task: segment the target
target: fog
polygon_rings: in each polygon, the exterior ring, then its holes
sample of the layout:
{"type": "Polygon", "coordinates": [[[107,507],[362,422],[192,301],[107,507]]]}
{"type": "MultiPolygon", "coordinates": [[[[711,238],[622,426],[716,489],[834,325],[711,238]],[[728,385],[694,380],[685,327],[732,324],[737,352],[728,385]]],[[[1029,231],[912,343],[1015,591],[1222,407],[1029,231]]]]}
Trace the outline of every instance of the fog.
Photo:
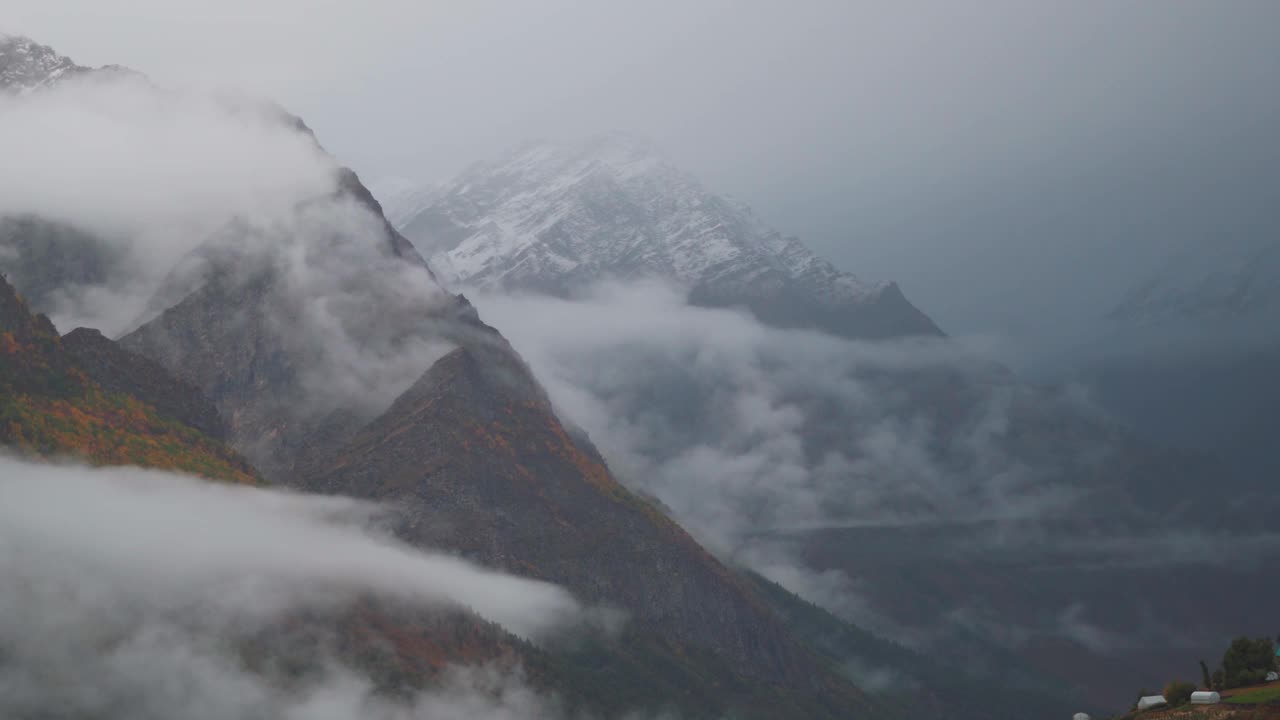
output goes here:
{"type": "MultiPolygon", "coordinates": [[[[112,592],[128,593],[139,608],[204,609],[260,622],[300,607],[334,607],[365,591],[425,603],[465,606],[523,636],[540,637],[582,611],[569,594],[549,584],[500,575],[449,557],[408,548],[378,531],[378,519],[390,510],[352,500],[230,486],[133,468],[90,469],[67,465],[31,464],[0,458],[5,563],[16,576],[43,572],[73,572],[86,580],[119,584],[112,592]]],[[[79,594],[92,601],[93,591],[79,594]]]]}
{"type": "Polygon", "coordinates": [[[107,74],[64,82],[48,91],[17,97],[0,96],[0,115],[3,119],[0,150],[7,162],[0,180],[0,213],[31,213],[112,234],[138,236],[161,225],[169,232],[131,238],[144,247],[138,258],[167,268],[202,240],[201,232],[237,213],[266,212],[333,190],[333,162],[307,137],[282,121],[280,111],[259,101],[243,101],[160,88],[138,75],[107,74]]]}
{"type": "Polygon", "coordinates": [[[397,701],[374,693],[373,681],[348,665],[322,643],[308,658],[320,666],[318,680],[280,682],[273,672],[252,672],[236,647],[310,613],[340,612],[362,598],[380,598],[429,611],[469,609],[521,635],[544,639],[583,623],[590,614],[559,587],[490,571],[447,556],[405,546],[378,529],[388,509],[337,497],[314,497],[209,482],[134,468],[92,469],[71,465],[32,464],[0,457],[0,608],[0,715],[64,717],[101,716],[211,718],[502,718],[555,716],[556,702],[526,687],[517,668],[481,667],[448,671],[433,690],[397,701]]]}
{"type": "MultiPolygon", "coordinates": [[[[623,483],[657,500],[706,546],[736,564],[750,568],[820,606],[894,641],[959,663],[1000,662],[982,654],[990,644],[1012,651],[1063,641],[1106,655],[1174,644],[1218,643],[1211,624],[1171,625],[1171,610],[1141,585],[1208,568],[1228,578],[1253,578],[1280,554],[1280,536],[1240,515],[1248,497],[1227,503],[1206,494],[1202,477],[1161,464],[1146,468],[1145,449],[1118,433],[1082,388],[1030,389],[992,363],[998,343],[931,339],[868,343],[765,326],[745,312],[690,306],[681,291],[659,284],[603,284],[575,299],[478,293],[473,298],[485,319],[501,328],[543,382],[561,416],[585,429],[623,483]],[[953,573],[978,578],[969,594],[943,591],[953,573]],[[1132,583],[1133,595],[1107,602],[1103,588],[1132,583]]],[[[893,682],[884,668],[853,665],[848,670],[872,688],[893,682]]],[[[1245,593],[1239,605],[1255,608],[1245,593]]]]}
{"type": "MultiPolygon", "coordinates": [[[[1107,446],[1086,433],[1064,459],[1011,453],[1006,443],[1033,391],[1006,381],[992,361],[1033,372],[1060,365],[1107,328],[1103,316],[1177,252],[1239,248],[1278,234],[1280,97],[1270,90],[1280,61],[1275,3],[984,4],[982,13],[948,4],[706,2],[626,7],[586,2],[427,4],[388,0],[367,4],[118,2],[7,2],[4,31],[25,33],[84,64],[124,63],[151,79],[117,76],[0,103],[0,153],[13,171],[0,178],[0,213],[33,214],[91,229],[133,260],[129,273],[101,285],[69,287],[52,310],[60,329],[86,323],[119,335],[156,310],[151,297],[181,298],[224,253],[260,256],[281,279],[268,326],[297,360],[308,398],[323,410],[361,404],[380,410],[449,346],[402,336],[378,315],[427,313],[445,298],[423,268],[390,260],[385,246],[351,241],[384,238],[379,219],[357,203],[334,196],[334,163],[265,104],[242,95],[187,93],[187,87],[233,88],[274,100],[305,119],[328,151],[366,177],[438,182],[530,138],[570,139],[618,129],[650,138],[674,161],[753,207],[760,218],[868,280],[892,279],[956,341],[869,345],[765,327],[738,312],[692,308],[664,286],[610,287],[576,300],[480,296],[476,304],[528,360],[565,418],[585,428],[623,480],[659,500],[711,549],[904,644],[926,647],[942,624],[989,633],[997,644],[1018,649],[1040,634],[1066,638],[1099,654],[1140,647],[1171,634],[1155,620],[1124,636],[1093,617],[1099,605],[1065,592],[1048,604],[1025,587],[1038,624],[1020,624],[989,607],[946,596],[933,628],[897,625],[872,604],[863,578],[811,563],[778,537],[830,530],[978,527],[970,545],[939,552],[1052,551],[1079,571],[1159,571],[1217,564],[1256,570],[1278,552],[1275,535],[1221,536],[1206,530],[1142,534],[1090,531],[1074,543],[1045,542],[1044,528],[1107,491],[1071,481],[1104,464],[1107,446]],[[959,422],[942,423],[944,401],[921,413],[917,385],[878,380],[906,374],[960,374],[974,382],[959,422]]],[[[17,538],[139,581],[136,587],[61,576],[59,563],[23,570],[53,588],[89,581],[88,599],[136,602],[139,589],[155,589],[167,613],[205,606],[182,588],[279,571],[280,585],[250,585],[255,608],[298,608],[300,586],[408,594],[412,600],[468,603],[517,632],[536,634],[581,611],[561,592],[401,549],[362,529],[368,509],[267,496],[262,535],[235,529],[232,557],[189,536],[170,549],[144,515],[116,544],[95,542],[127,513],[91,512],[69,529],[57,524],[64,507],[95,507],[21,484],[10,486],[17,538]],[[267,527],[312,544],[305,564],[274,550],[267,527]],[[420,572],[432,579],[390,588],[386,578],[420,572]],[[365,555],[315,552],[338,539],[365,555]],[[179,550],[209,561],[186,568],[179,550]]],[[[459,673],[443,691],[404,707],[369,709],[369,681],[332,667],[333,689],[283,698],[209,653],[181,622],[177,657],[167,636],[136,635],[112,661],[181,668],[223,684],[210,699],[245,698],[284,716],[323,708],[434,715],[546,715],[554,704],[505,674],[459,673]]],[[[109,507],[120,498],[185,519],[212,489],[57,467],[109,507]]],[[[1089,394],[1071,386],[1037,398],[1078,418],[1096,417],[1089,394]]],[[[882,668],[847,668],[872,688],[899,682],[882,668]]],[[[48,667],[73,667],[84,646],[51,648],[48,667]]],[[[78,594],[48,617],[76,619],[86,611],[78,594]]],[[[119,668],[84,667],[114,694],[119,668]]],[[[214,618],[242,620],[234,592],[214,618]]],[[[19,641],[37,668],[43,647],[19,641]]],[[[216,704],[210,717],[238,711],[216,704]]]]}
{"type": "Polygon", "coordinates": [[[121,258],[103,284],[66,288],[50,312],[64,332],[80,325],[97,327],[114,336],[140,320],[146,305],[173,268],[234,218],[251,218],[261,223],[283,222],[299,202],[335,191],[334,163],[307,137],[282,122],[276,109],[256,102],[239,104],[205,95],[161,89],[138,75],[110,74],[65,82],[50,91],[19,97],[0,97],[0,152],[6,159],[6,171],[0,178],[0,215],[39,218],[88,232],[121,258]]]}
{"type": "MultiPolygon", "coordinates": [[[[487,319],[503,329],[548,389],[560,412],[588,430],[618,472],[651,491],[715,546],[738,547],[747,535],[818,528],[1013,520],[1072,504],[1071,488],[1043,483],[1046,468],[1030,467],[1003,443],[1013,411],[1028,399],[991,364],[986,346],[928,339],[883,343],[851,342],[814,332],[769,328],[744,312],[694,307],[678,290],[659,284],[603,284],[579,300],[563,300],[540,296],[476,295],[476,304],[487,319]],[[961,394],[975,387],[945,421],[933,405],[903,390],[903,383],[953,373],[961,394]],[[947,466],[952,451],[973,464],[963,473],[947,466]]],[[[1066,393],[1042,400],[1087,417],[1093,410],[1086,399],[1066,393]]]]}
{"type": "Polygon", "coordinates": [[[884,376],[903,378],[957,372],[972,382],[991,370],[983,347],[931,340],[860,344],[812,332],[771,329],[743,312],[690,307],[681,291],[659,284],[602,285],[576,301],[535,296],[475,295],[482,315],[502,329],[534,369],[562,416],[584,428],[623,481],[657,499],[706,546],[832,611],[905,641],[910,630],[890,625],[861,595],[858,579],[838,570],[818,571],[798,556],[788,536],[828,528],[883,528],[1029,522],[1067,511],[1086,496],[1085,489],[1047,481],[1062,469],[1030,465],[1002,443],[1017,390],[1007,385],[982,391],[944,428],[939,415],[884,376]]]}
{"type": "Polygon", "coordinates": [[[1133,283],[1174,247],[1274,232],[1280,146],[1270,136],[1280,117],[1280,97],[1269,91],[1280,56],[1271,30],[1280,22],[1280,7],[1264,0],[1214,4],[1183,0],[1155,3],[987,3],[980,12],[940,1],[901,7],[869,2],[743,3],[714,0],[629,7],[565,0],[520,7],[498,2],[424,4],[392,0],[357,5],[284,2],[171,3],[149,0],[114,3],[13,1],[6,4],[7,30],[29,33],[85,64],[123,63],[165,82],[234,86],[272,97],[306,118],[336,155],[366,175],[441,181],[532,136],[570,139],[618,128],[650,137],[713,188],[739,196],[779,230],[800,235],[844,268],[871,279],[893,279],[948,332],[1013,335],[1009,359],[1031,366],[1088,332],[1133,283]]]}
{"type": "MultiPolygon", "coordinates": [[[[342,405],[367,413],[383,409],[452,346],[428,336],[407,337],[390,323],[373,322],[372,314],[422,317],[449,300],[424,268],[394,255],[383,220],[353,197],[339,193],[338,164],[273,103],[237,94],[172,89],[128,73],[100,73],[66,81],[47,91],[0,99],[0,154],[6,158],[6,172],[0,175],[0,216],[33,217],[88,233],[89,241],[105,248],[114,262],[100,263],[101,283],[70,277],[38,305],[64,333],[78,326],[96,327],[113,338],[131,331],[232,265],[240,283],[269,268],[280,280],[266,323],[298,357],[297,367],[312,410],[326,411],[342,405]]],[[[37,271],[55,276],[66,268],[36,263],[37,271]]],[[[20,268],[13,278],[18,285],[43,278],[23,278],[20,268]]],[[[0,239],[9,257],[16,253],[0,239]]]]}

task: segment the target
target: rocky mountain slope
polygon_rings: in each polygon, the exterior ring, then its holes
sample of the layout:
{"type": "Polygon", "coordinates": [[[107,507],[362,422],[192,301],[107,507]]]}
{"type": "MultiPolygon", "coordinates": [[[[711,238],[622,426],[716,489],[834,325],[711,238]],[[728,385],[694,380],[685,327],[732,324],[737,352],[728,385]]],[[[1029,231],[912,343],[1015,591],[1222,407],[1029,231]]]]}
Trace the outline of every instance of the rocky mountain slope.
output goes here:
{"type": "MultiPolygon", "coordinates": [[[[356,176],[325,156],[327,190],[255,214],[233,217],[196,247],[155,296],[153,316],[115,345],[81,330],[67,339],[107,385],[153,397],[168,412],[221,431],[198,397],[207,397],[224,420],[228,439],[272,483],[387,502],[403,513],[396,534],[415,545],[445,549],[526,577],[553,580],[600,611],[609,631],[560,648],[520,650],[503,638],[479,633],[485,652],[466,652],[455,624],[418,626],[378,612],[406,684],[423,681],[424,669],[503,656],[523,658],[532,671],[564,678],[554,689],[599,707],[683,711],[694,717],[889,717],[895,714],[860,690],[794,637],[753,588],[656,509],[619,484],[587,440],[558,420],[536,379],[497,331],[483,324],[466,299],[444,291],[413,247],[387,223],[378,204],[356,176]],[[194,388],[186,402],[170,396],[173,382],[138,388],[159,366],[194,388]],[[129,364],[121,351],[141,356],[153,365],[129,364]],[[601,687],[617,695],[607,703],[601,687]]],[[[27,254],[24,278],[52,292],[78,278],[27,254]]],[[[285,127],[310,135],[302,121],[282,113],[272,116],[285,127]]],[[[36,218],[14,233],[37,231],[56,219],[36,218]]],[[[23,88],[41,84],[24,72],[23,88]]]]}
{"type": "Polygon", "coordinates": [[[708,306],[744,306],[771,326],[819,328],[845,337],[872,338],[941,334],[931,320],[910,304],[894,282],[866,282],[836,268],[793,237],[785,237],[756,218],[748,208],[707,191],[697,179],[673,165],[643,140],[610,134],[574,146],[542,143],[525,146],[495,163],[475,166],[442,188],[413,192],[392,188],[390,216],[447,282],[462,286],[566,295],[600,281],[657,278],[684,286],[695,303],[708,306]]]}

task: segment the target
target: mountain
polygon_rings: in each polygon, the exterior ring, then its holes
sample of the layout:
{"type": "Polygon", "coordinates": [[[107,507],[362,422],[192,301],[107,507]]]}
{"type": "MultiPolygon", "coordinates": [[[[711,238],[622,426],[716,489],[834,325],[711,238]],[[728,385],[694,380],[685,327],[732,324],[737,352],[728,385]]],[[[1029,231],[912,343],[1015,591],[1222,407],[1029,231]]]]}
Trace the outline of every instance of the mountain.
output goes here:
{"type": "Polygon", "coordinates": [[[708,191],[696,178],[674,166],[646,142],[622,135],[606,135],[575,145],[538,143],[521,148],[495,163],[475,166],[441,188],[414,193],[393,187],[395,204],[388,213],[447,283],[489,290],[526,291],[565,295],[600,281],[657,278],[683,286],[696,304],[714,307],[744,306],[765,322],[780,327],[817,328],[849,338],[875,338],[941,334],[935,324],[908,301],[896,284],[866,282],[834,267],[794,237],[785,237],[762,222],[746,207],[708,191]]]}
{"type": "Polygon", "coordinates": [[[808,653],[732,571],[700,547],[674,523],[619,484],[589,444],[560,424],[537,382],[498,333],[484,325],[464,298],[443,293],[419,263],[392,255],[393,244],[377,233],[339,239],[344,243],[373,243],[364,264],[342,267],[340,281],[360,298],[345,328],[355,334],[346,342],[382,354],[439,341],[457,347],[432,362],[424,350],[424,373],[391,399],[389,407],[317,402],[305,369],[328,348],[311,343],[325,338],[283,331],[276,318],[304,313],[278,267],[250,265],[244,257],[210,271],[201,287],[122,340],[124,347],[153,358],[206,393],[230,420],[232,441],[273,481],[310,491],[348,495],[389,503],[407,513],[398,535],[420,546],[448,548],[467,558],[522,575],[557,582],[585,600],[621,610],[628,616],[626,640],[604,648],[610,664],[666,665],[674,675],[656,680],[659,698],[722,709],[750,704],[771,717],[796,712],[812,717],[873,710],[874,705],[808,653]],[[399,296],[396,272],[415,275],[419,296],[399,296]],[[694,680],[707,672],[722,678],[718,687],[694,680]]]}
{"type": "MultiPolygon", "coordinates": [[[[1267,495],[1224,493],[1218,467],[1204,457],[1154,448],[1093,409],[1070,389],[1038,388],[945,346],[917,343],[882,346],[760,328],[737,314],[695,309],[642,292],[629,302],[487,299],[483,307],[545,378],[554,378],[553,399],[592,436],[624,482],[646,497],[655,497],[681,524],[739,561],[865,629],[909,647],[943,668],[964,668],[978,687],[998,686],[1011,707],[1039,694],[1041,707],[1056,706],[1046,692],[1079,693],[1096,706],[1120,701],[1138,686],[1157,683],[1181,642],[1212,648],[1233,622],[1264,623],[1266,607],[1255,602],[1275,589],[1275,580],[1250,558],[1276,555],[1262,514],[1251,512],[1267,495]],[[1214,579],[1172,591],[1191,574],[1214,579]],[[1224,597],[1221,587],[1250,588],[1224,597]]],[[[853,667],[885,668],[877,651],[851,654],[853,667]]],[[[907,679],[931,672],[897,665],[907,679]]],[[[917,679],[937,694],[942,685],[917,679]]]]}
{"type": "Polygon", "coordinates": [[[24,37],[0,33],[0,87],[12,92],[25,92],[51,85],[65,76],[83,73],[89,69],[78,65],[68,58],[57,53],[50,47],[38,44],[24,37]]]}
{"type": "Polygon", "coordinates": [[[630,488],[656,500],[686,527],[763,572],[782,568],[791,589],[806,588],[832,608],[887,637],[906,639],[942,667],[973,669],[979,682],[1049,701],[1053,690],[1107,704],[1165,673],[1171,646],[1213,647],[1231,627],[1213,609],[1229,606],[1234,620],[1265,621],[1249,598],[1274,592],[1275,582],[1229,549],[1246,545],[1274,558],[1274,546],[1261,517],[1243,509],[1268,502],[1261,486],[1220,485],[1224,464],[1200,453],[1168,450],[1100,411],[1072,387],[1036,387],[950,343],[890,285],[860,282],[763,225],[746,208],[710,193],[640,140],[608,135],[578,145],[532,144],[415,197],[396,187],[392,215],[445,281],[478,288],[510,311],[498,319],[541,377],[557,379],[557,404],[586,411],[577,417],[630,488]],[[908,338],[905,343],[859,347],[805,334],[774,333],[689,311],[678,303],[613,302],[577,294],[595,282],[654,279],[685,288],[694,307],[748,306],[765,327],[814,329],[853,340],[908,338]],[[1167,584],[1187,573],[1203,573],[1218,585],[1252,589],[1227,600],[1209,586],[1174,594],[1167,584]],[[831,578],[847,579],[848,587],[827,592],[831,578]],[[581,333],[548,327],[582,325],[581,333]],[[740,338],[764,337],[758,348],[740,338]]]}
{"type": "MultiPolygon", "coordinates": [[[[151,360],[126,350],[94,330],[81,327],[59,338],[47,317],[33,314],[7,281],[0,277],[0,449],[61,462],[72,458],[98,465],[128,465],[193,474],[215,481],[259,486],[263,480],[246,461],[226,445],[226,423],[199,390],[176,379],[151,360]]],[[[552,693],[558,692],[591,709],[621,713],[629,708],[603,692],[577,690],[585,681],[572,665],[555,660],[528,642],[462,608],[444,611],[410,608],[371,599],[262,630],[249,627],[225,632],[216,639],[222,646],[237,648],[242,661],[258,670],[267,681],[286,686],[306,678],[323,683],[326,670],[315,658],[326,653],[367,670],[382,692],[399,693],[427,688],[459,662],[521,671],[533,687],[552,693]]],[[[0,657],[0,676],[12,671],[13,656],[0,657]]],[[[0,703],[7,708],[24,700],[7,696],[0,703]]],[[[52,717],[84,717],[69,709],[52,717]]],[[[37,707],[43,716],[53,711],[48,706],[37,707]]]]}
{"type": "Polygon", "coordinates": [[[135,74],[129,69],[116,65],[109,65],[93,68],[79,65],[71,59],[56,52],[53,48],[38,43],[24,36],[0,32],[0,92],[22,94],[50,87],[67,79],[92,73],[103,74],[135,74]]]}
{"type": "MultiPolygon", "coordinates": [[[[695,717],[895,717],[1008,718],[1068,708],[1075,685],[1135,677],[1125,626],[1138,626],[1141,640],[1224,614],[1237,629],[1252,597],[1275,594],[1267,574],[1227,568],[1200,585],[1160,565],[1169,549],[1146,532],[1208,528],[1231,512],[1204,501],[1214,492],[1178,458],[1152,456],[1123,433],[984,363],[952,366],[946,339],[890,285],[863,284],[760,225],[746,210],[708,193],[636,141],[609,137],[582,148],[530,147],[465,183],[427,194],[438,213],[416,208],[400,234],[360,178],[327,154],[302,120],[270,105],[223,100],[202,109],[275,142],[303,141],[306,178],[278,197],[262,191],[194,236],[165,235],[188,250],[152,295],[146,312],[118,342],[82,329],[59,339],[48,319],[15,324],[7,387],[22,420],[63,442],[65,424],[45,410],[49,393],[128,395],[156,415],[136,430],[163,431],[162,419],[226,441],[267,482],[293,490],[354,496],[392,509],[382,523],[402,541],[561,587],[584,605],[582,634],[529,644],[461,609],[447,617],[372,601],[230,640],[238,661],[287,683],[296,670],[314,671],[315,648],[336,642],[343,660],[378,677],[377,690],[395,696],[432,683],[452,665],[522,667],[536,688],[559,694],[572,706],[613,716],[635,710],[695,717]],[[770,326],[816,328],[847,338],[913,337],[902,343],[848,343],[810,332],[740,333],[767,341],[759,376],[744,371],[734,354],[664,354],[630,341],[598,367],[564,374],[577,382],[628,381],[609,408],[624,420],[665,422],[682,459],[718,458],[706,448],[783,446],[832,492],[815,503],[841,513],[786,527],[790,494],[802,505],[812,497],[790,468],[767,464],[758,478],[749,463],[690,462],[660,477],[617,473],[597,425],[576,426],[542,385],[549,377],[508,342],[516,324],[490,323],[449,282],[574,296],[579,284],[656,276],[682,286],[703,306],[745,305],[770,326]],[[890,621],[875,629],[912,647],[887,641],[802,601],[736,566],[751,559],[719,543],[709,552],[672,487],[694,489],[723,474],[747,488],[743,496],[702,496],[699,510],[735,520],[818,578],[851,577],[861,600],[890,621]],[[770,377],[797,383],[737,402],[735,383],[759,391],[770,377]],[[1250,587],[1249,595],[1222,599],[1221,587],[1250,587]]],[[[10,217],[0,240],[0,259],[49,303],[83,284],[128,285],[128,266],[108,250],[133,241],[35,212],[10,217]]],[[[264,164],[253,163],[234,179],[255,189],[264,164]]],[[[37,73],[23,73],[26,98],[44,91],[37,73]]],[[[51,453],[71,446],[30,443],[26,429],[16,443],[51,453]]],[[[750,318],[699,308],[726,323],[750,318]]],[[[106,454],[103,463],[146,461],[106,454]]]]}
{"type": "MultiPolygon", "coordinates": [[[[117,342],[82,330],[65,339],[106,392],[136,392],[167,413],[221,434],[270,483],[300,490],[358,496],[396,508],[396,536],[418,547],[439,548],[517,575],[555,582],[599,613],[606,631],[534,649],[467,622],[426,622],[381,609],[355,624],[355,657],[396,677],[388,691],[416,687],[448,663],[481,664],[499,656],[548,681],[540,684],[589,709],[675,711],[694,717],[895,717],[896,711],[867,695],[794,635],[749,582],[698,543],[662,512],[621,485],[583,434],[560,421],[536,378],[499,332],[483,323],[466,298],[447,292],[412,245],[387,222],[378,203],[356,175],[327,155],[301,120],[283,111],[245,114],[224,102],[206,110],[232,113],[234,129],[253,122],[311,142],[307,168],[319,168],[316,189],[230,216],[198,240],[157,290],[140,324],[117,342]]],[[[51,298],[83,282],[119,284],[117,264],[87,261],[84,268],[66,268],[62,258],[86,256],[75,250],[53,252],[42,237],[126,245],[90,227],[63,225],[60,217],[19,215],[6,226],[8,259],[22,269],[22,280],[51,298]]],[[[21,88],[36,94],[67,71],[46,62],[49,73],[22,72],[21,88]]],[[[25,398],[43,376],[14,376],[16,397],[25,398]]],[[[328,617],[300,623],[304,636],[345,621],[328,617]]],[[[51,348],[62,343],[46,319],[36,334],[51,348]]]]}
{"type": "Polygon", "coordinates": [[[81,328],[61,338],[45,315],[33,315],[11,285],[0,277],[0,444],[45,457],[72,456],[97,464],[130,464],[181,471],[233,482],[255,484],[260,481],[253,469],[225,444],[221,419],[196,389],[179,382],[145,358],[126,351],[92,331],[81,328]]]}

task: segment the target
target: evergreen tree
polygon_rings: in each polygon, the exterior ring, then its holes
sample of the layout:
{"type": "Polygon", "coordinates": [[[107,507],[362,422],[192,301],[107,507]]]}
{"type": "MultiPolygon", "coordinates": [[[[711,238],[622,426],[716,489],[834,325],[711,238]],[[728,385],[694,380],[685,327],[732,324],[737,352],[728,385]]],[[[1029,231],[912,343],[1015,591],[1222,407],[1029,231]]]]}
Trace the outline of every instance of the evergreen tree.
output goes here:
{"type": "Polygon", "coordinates": [[[1263,682],[1275,661],[1275,647],[1269,637],[1253,639],[1243,636],[1235,639],[1224,655],[1222,665],[1225,678],[1225,687],[1229,689],[1263,682]]]}

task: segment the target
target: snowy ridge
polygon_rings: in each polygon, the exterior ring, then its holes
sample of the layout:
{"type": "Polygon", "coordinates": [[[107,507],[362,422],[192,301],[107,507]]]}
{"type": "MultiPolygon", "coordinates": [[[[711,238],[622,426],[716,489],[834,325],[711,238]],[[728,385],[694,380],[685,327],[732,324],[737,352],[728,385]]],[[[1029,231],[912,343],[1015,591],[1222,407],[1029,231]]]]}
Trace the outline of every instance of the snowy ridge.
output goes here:
{"type": "MultiPolygon", "coordinates": [[[[707,191],[697,179],[673,165],[644,140],[612,133],[577,144],[533,143],[517,149],[495,163],[476,165],[442,188],[414,191],[397,182],[386,185],[382,199],[394,224],[424,253],[432,267],[449,283],[484,288],[570,294],[575,288],[605,279],[658,278],[683,285],[710,304],[796,303],[835,314],[857,306],[877,304],[886,293],[901,296],[892,283],[866,282],[820,258],[795,237],[785,237],[759,220],[747,207],[707,191]]],[[[921,314],[898,331],[890,329],[874,334],[936,334],[936,328],[921,314]]]]}
{"type": "Polygon", "coordinates": [[[388,200],[394,220],[428,255],[434,266],[454,283],[490,287],[547,289],[561,284],[562,276],[661,277],[691,286],[720,279],[747,283],[773,273],[794,279],[806,275],[829,283],[828,295],[850,300],[876,295],[885,285],[862,282],[821,260],[794,238],[785,238],[756,219],[749,210],[707,192],[696,179],[667,162],[642,140],[611,134],[578,145],[536,144],[525,146],[495,164],[475,166],[445,188],[388,200]]]}
{"type": "Polygon", "coordinates": [[[47,46],[39,44],[25,37],[0,33],[0,90],[23,93],[53,84],[64,76],[77,74],[88,70],[47,46]]]}

